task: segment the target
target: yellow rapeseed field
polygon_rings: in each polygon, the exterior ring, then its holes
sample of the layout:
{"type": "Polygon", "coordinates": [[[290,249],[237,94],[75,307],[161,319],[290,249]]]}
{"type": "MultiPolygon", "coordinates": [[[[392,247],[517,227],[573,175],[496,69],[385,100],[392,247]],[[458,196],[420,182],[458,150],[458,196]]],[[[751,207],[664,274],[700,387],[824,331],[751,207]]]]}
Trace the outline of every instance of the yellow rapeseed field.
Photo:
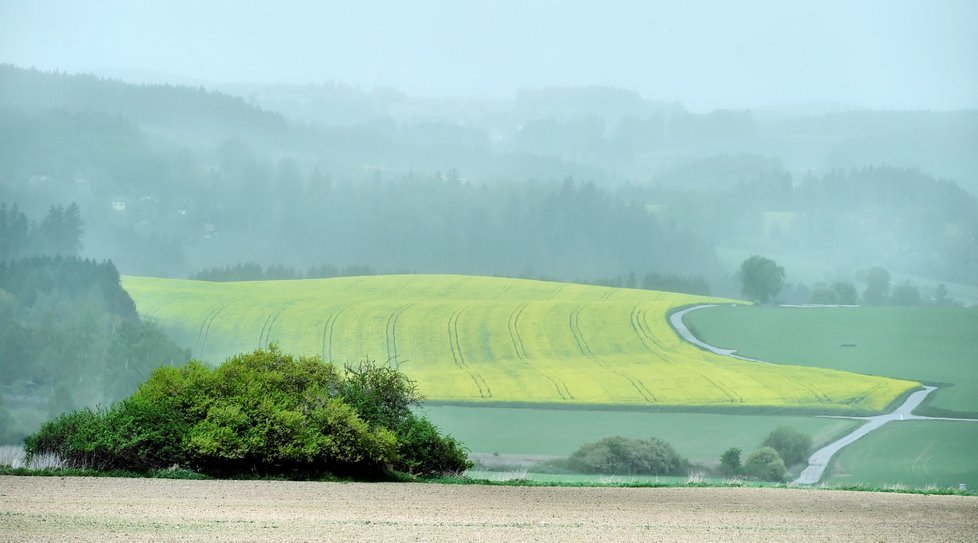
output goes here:
{"type": "Polygon", "coordinates": [[[919,383],[829,370],[742,361],[702,351],[679,338],[666,321],[669,309],[697,303],[732,303],[728,300],[671,293],[503,278],[441,275],[396,275],[307,280],[223,283],[124,276],[123,283],[136,302],[140,315],[157,321],[202,360],[217,363],[231,355],[275,342],[288,352],[319,356],[342,364],[367,358],[396,365],[416,381],[426,398],[437,401],[680,406],[752,406],[803,408],[831,412],[846,410],[878,411],[919,383]]]}

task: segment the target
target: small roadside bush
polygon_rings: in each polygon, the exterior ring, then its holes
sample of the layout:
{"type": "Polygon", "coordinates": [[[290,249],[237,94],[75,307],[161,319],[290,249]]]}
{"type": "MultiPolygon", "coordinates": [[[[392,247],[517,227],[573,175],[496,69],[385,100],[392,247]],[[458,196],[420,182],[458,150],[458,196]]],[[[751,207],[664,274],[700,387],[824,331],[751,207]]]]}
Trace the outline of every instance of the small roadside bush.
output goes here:
{"type": "Polygon", "coordinates": [[[616,436],[602,439],[597,442],[583,445],[568,458],[567,464],[570,469],[583,473],[630,475],[681,475],[688,466],[688,462],[677,454],[670,444],[660,439],[652,438],[645,440],[616,436]]]}
{"type": "Polygon", "coordinates": [[[771,432],[761,445],[776,450],[786,465],[790,466],[801,463],[806,462],[810,454],[813,445],[811,437],[801,433],[793,428],[785,426],[781,426],[771,432]]]}
{"type": "Polygon", "coordinates": [[[273,348],[236,356],[213,369],[193,360],[181,367],[160,367],[132,396],[101,411],[84,410],[65,414],[43,425],[39,431],[25,440],[27,456],[56,453],[71,466],[102,470],[126,470],[142,472],[176,465],[216,476],[275,476],[311,478],[333,475],[380,479],[398,471],[424,475],[455,473],[470,467],[463,447],[453,438],[442,436],[431,423],[411,410],[421,399],[412,382],[398,371],[367,362],[340,370],[316,357],[293,357],[273,348]]]}
{"type": "Polygon", "coordinates": [[[765,481],[781,482],[785,479],[785,475],[787,470],[784,462],[776,450],[770,447],[762,447],[749,455],[744,463],[743,470],[744,474],[752,478],[765,481]]]}

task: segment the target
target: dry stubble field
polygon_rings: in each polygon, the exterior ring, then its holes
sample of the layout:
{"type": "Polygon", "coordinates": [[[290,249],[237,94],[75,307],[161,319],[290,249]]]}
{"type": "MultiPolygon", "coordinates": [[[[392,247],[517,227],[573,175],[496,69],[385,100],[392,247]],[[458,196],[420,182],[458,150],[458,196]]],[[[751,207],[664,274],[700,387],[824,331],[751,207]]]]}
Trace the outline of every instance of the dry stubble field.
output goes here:
{"type": "Polygon", "coordinates": [[[64,477],[5,477],[0,477],[0,541],[14,541],[536,541],[975,541],[978,536],[978,498],[788,489],[687,488],[648,489],[499,487],[422,484],[350,484],[260,481],[192,481],[64,477]]]}

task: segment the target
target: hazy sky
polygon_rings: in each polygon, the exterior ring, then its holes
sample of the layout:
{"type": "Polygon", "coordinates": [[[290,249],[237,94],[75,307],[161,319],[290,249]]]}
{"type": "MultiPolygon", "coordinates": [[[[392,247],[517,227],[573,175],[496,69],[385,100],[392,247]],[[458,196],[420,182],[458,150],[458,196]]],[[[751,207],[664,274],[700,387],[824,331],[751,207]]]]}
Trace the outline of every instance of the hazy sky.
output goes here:
{"type": "Polygon", "coordinates": [[[978,1],[817,0],[812,2],[770,1],[502,1],[426,0],[382,1],[114,0],[0,0],[0,62],[40,68],[132,76],[162,74],[183,80],[219,83],[237,81],[298,83],[336,81],[367,87],[386,84],[416,95],[512,96],[518,88],[554,85],[612,85],[636,90],[651,98],[682,102],[694,110],[828,102],[896,109],[952,109],[978,106],[978,1]]]}

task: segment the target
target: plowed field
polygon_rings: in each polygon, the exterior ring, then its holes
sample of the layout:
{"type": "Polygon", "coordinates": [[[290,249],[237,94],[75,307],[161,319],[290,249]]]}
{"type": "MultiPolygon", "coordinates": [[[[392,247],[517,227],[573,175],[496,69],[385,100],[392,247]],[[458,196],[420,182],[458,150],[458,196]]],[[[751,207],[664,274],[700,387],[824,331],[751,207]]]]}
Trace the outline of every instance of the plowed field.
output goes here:
{"type": "Polygon", "coordinates": [[[576,541],[974,541],[978,530],[978,497],[939,496],[782,489],[689,488],[649,489],[492,487],[419,484],[345,484],[290,482],[199,481],[93,478],[0,477],[0,541],[576,541]]]}

